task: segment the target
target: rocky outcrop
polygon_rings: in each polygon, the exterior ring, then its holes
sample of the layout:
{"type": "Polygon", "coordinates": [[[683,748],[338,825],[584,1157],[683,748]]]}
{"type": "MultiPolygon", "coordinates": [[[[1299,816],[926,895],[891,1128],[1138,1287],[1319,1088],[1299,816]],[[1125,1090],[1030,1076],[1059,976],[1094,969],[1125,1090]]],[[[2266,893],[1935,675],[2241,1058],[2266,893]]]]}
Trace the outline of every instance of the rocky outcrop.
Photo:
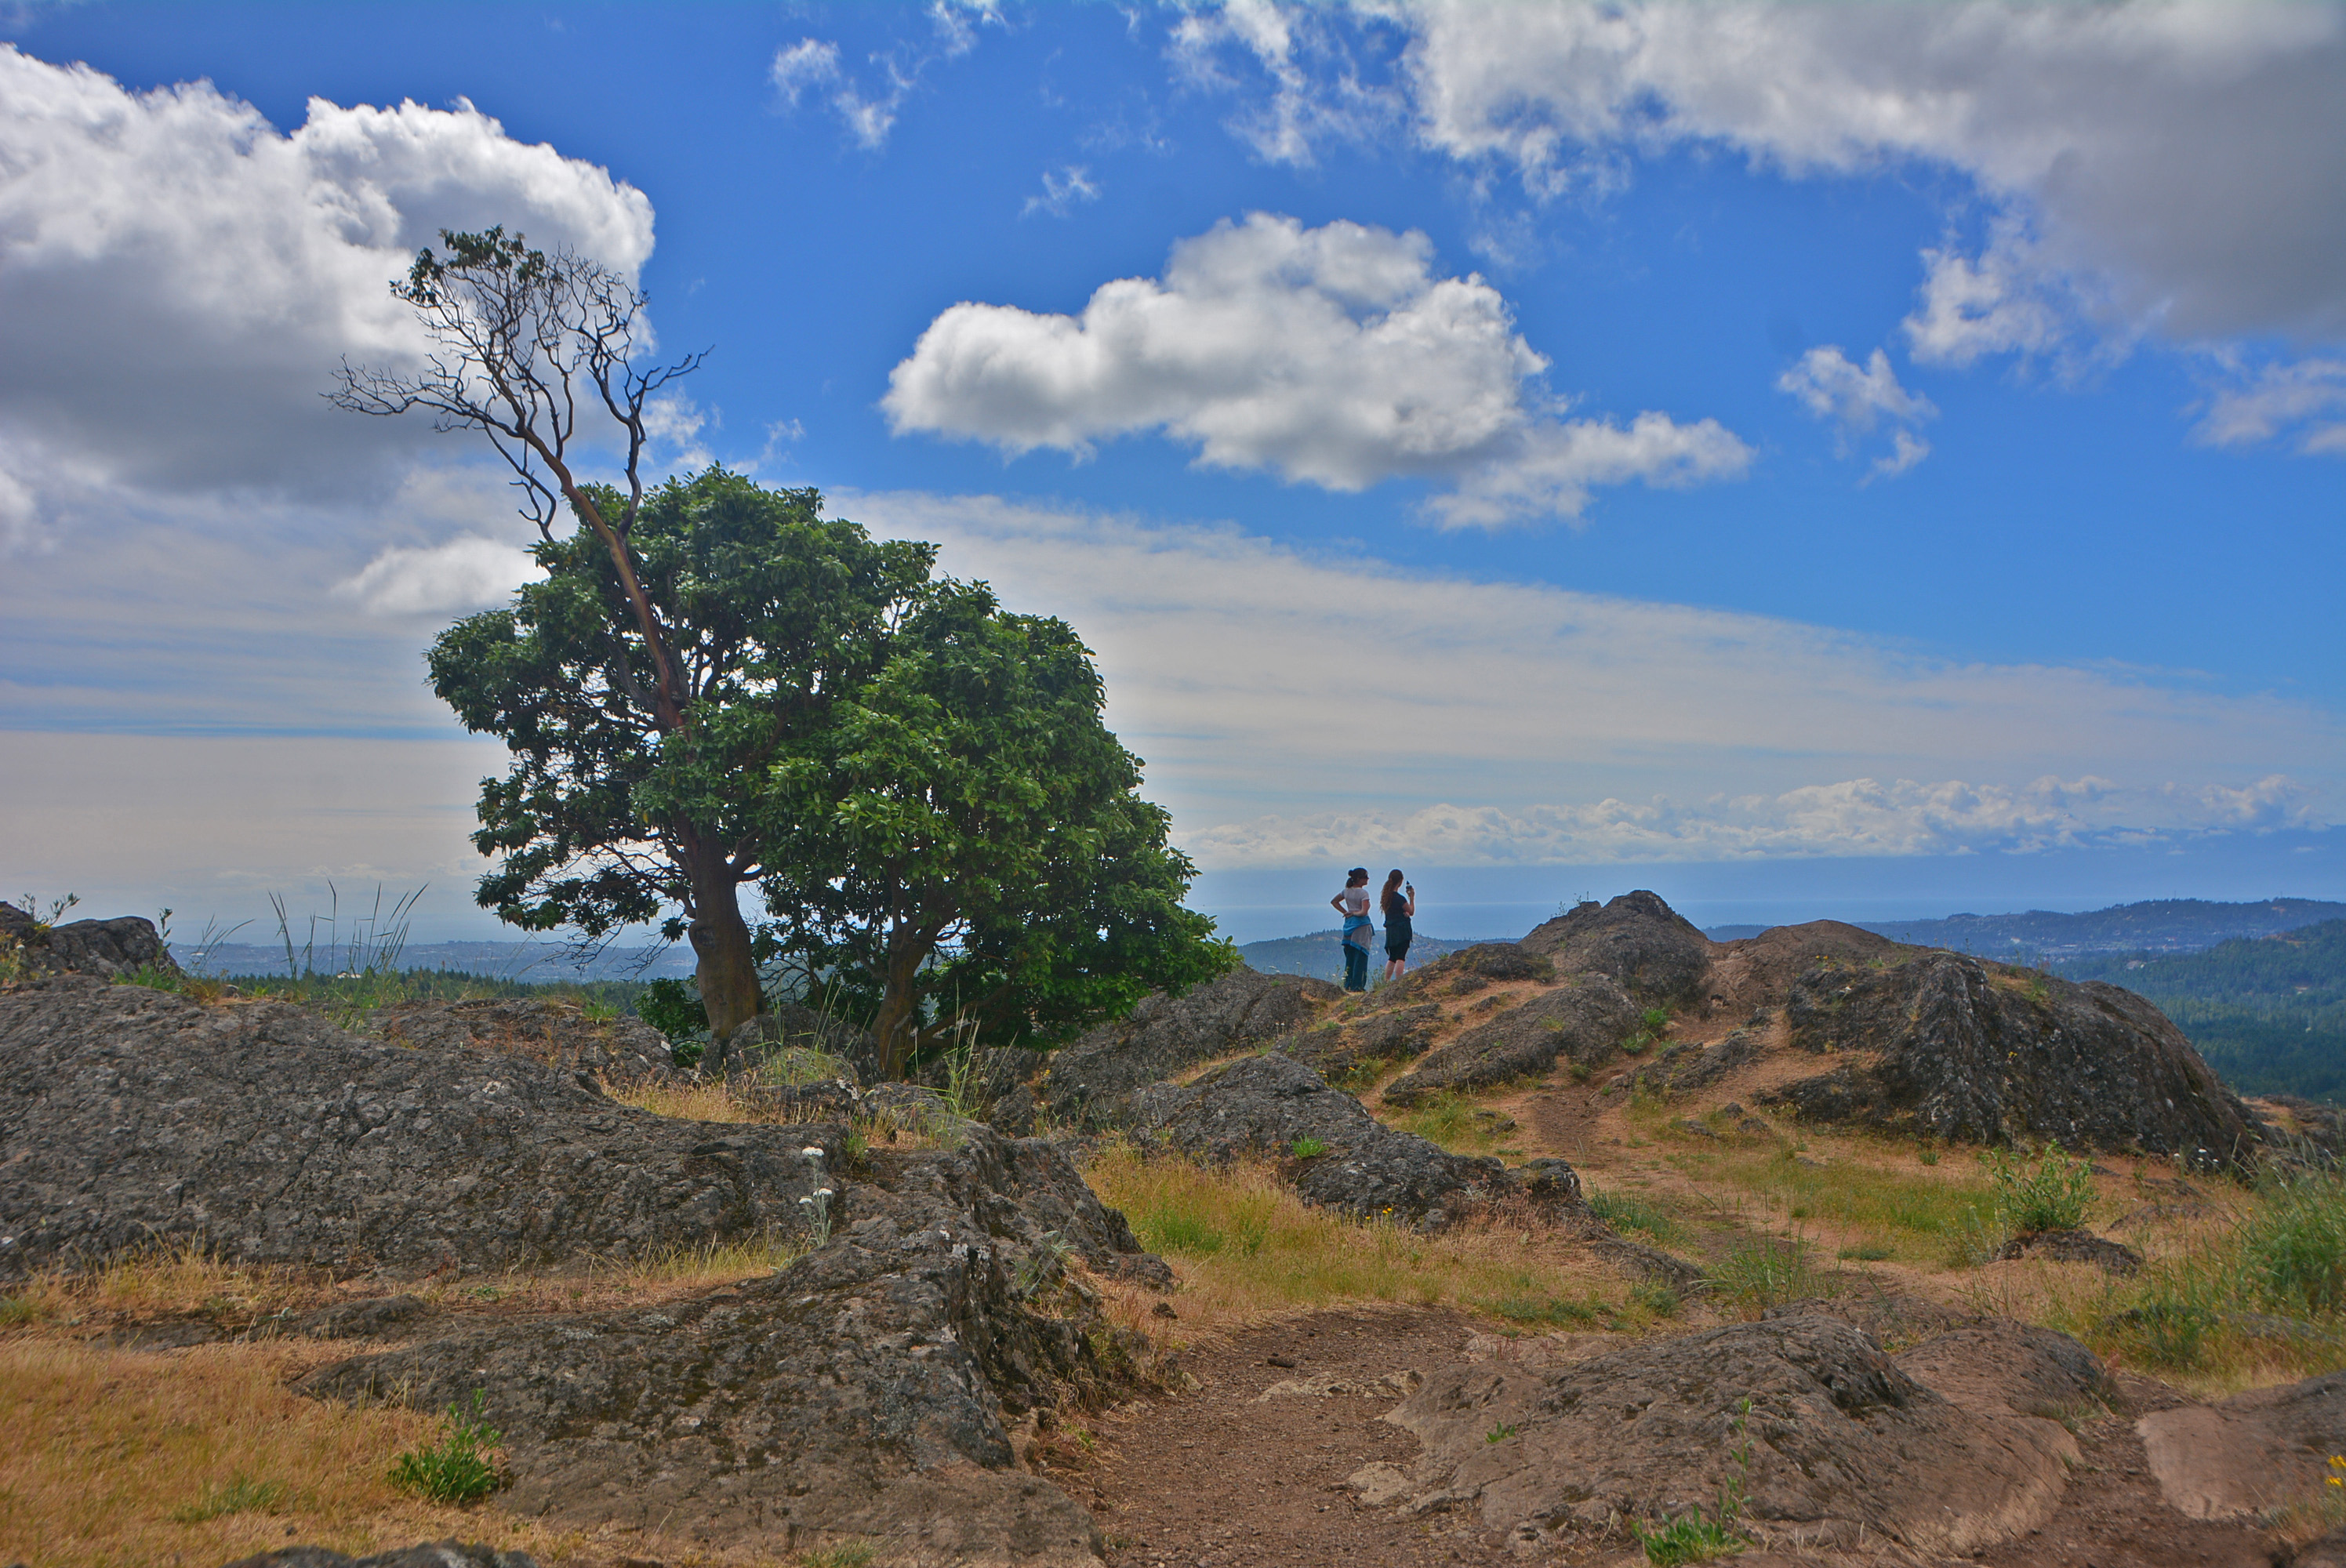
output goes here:
{"type": "Polygon", "coordinates": [[[152,922],[139,917],[79,921],[44,929],[31,913],[0,901],[0,949],[15,955],[26,979],[70,972],[113,979],[126,979],[146,967],[175,976],[180,972],[152,922]]]}
{"type": "Polygon", "coordinates": [[[1613,980],[1641,1003],[1679,1006],[1700,1003],[1715,945],[1651,891],[1638,891],[1621,895],[1602,905],[1588,901],[1534,929],[1518,944],[1525,952],[1551,958],[1558,975],[1601,974],[1613,980]]]}
{"type": "Polygon", "coordinates": [[[1498,1013],[1424,1056],[1411,1072],[1386,1087],[1382,1097],[1393,1105],[1410,1105],[1437,1093],[1481,1088],[1546,1072],[1560,1056],[1593,1067],[1609,1059],[1638,1025],[1638,1007],[1610,975],[1588,972],[1534,993],[1520,1004],[1498,1013]]]}
{"type": "Polygon", "coordinates": [[[834,1169],[845,1128],[701,1124],[653,1116],[615,1104],[576,1074],[479,1048],[401,1046],[350,1034],[296,1007],[270,1002],[203,1007],[175,994],[69,975],[0,996],[0,1278],[42,1267],[93,1264],[116,1252],[157,1242],[200,1241],[224,1259],[410,1272],[545,1265],[587,1255],[626,1257],[795,1232],[803,1221],[796,1200],[814,1185],[801,1148],[824,1147],[834,1169]]]}
{"type": "Polygon", "coordinates": [[[1038,1087],[1038,1098],[1063,1125],[1096,1127],[1120,1125],[1128,1120],[1133,1092],[1217,1058],[1270,1044],[1314,1018],[1314,1004],[1338,999],[1343,993],[1324,982],[1240,968],[1176,997],[1159,993],[1142,1000],[1127,1017],[1095,1028],[1056,1055],[1038,1087]]]}
{"type": "Polygon", "coordinates": [[[1762,1044],[1754,1030],[1736,1029],[1722,1039],[1707,1045],[1688,1043],[1669,1046],[1650,1064],[1637,1070],[1630,1081],[1638,1092],[1663,1096],[1693,1093],[1708,1087],[1731,1072],[1758,1061],[1762,1054],[1762,1044]]]}
{"type": "Polygon", "coordinates": [[[377,1009],[368,1027],[392,1044],[440,1049],[474,1047],[536,1062],[550,1067],[621,1081],[668,1078],[674,1072],[671,1046],[665,1036],[635,1016],[591,1018],[576,1003],[543,999],[499,999],[460,1002],[397,1003],[377,1009]]]}
{"type": "Polygon", "coordinates": [[[2184,1035],[2147,1001],[2116,987],[2002,968],[1966,955],[1933,951],[1886,968],[1820,967],[1795,981],[1786,1009],[1795,1046],[1838,1063],[1831,1070],[1761,1095],[1808,1118],[1863,1124],[1913,1135],[1982,1144],[2053,1140],[2072,1150],[2137,1151],[2178,1156],[2202,1166],[2239,1166],[2252,1158],[2264,1130],[2245,1105],[2224,1088],[2184,1035]]]}
{"type": "MultiPolygon", "coordinates": [[[[1886,1537],[1919,1553],[1970,1553],[2024,1533],[2048,1517],[2065,1489],[2064,1461],[2075,1445],[2055,1423],[2008,1410],[1974,1409],[1935,1390],[1902,1364],[1929,1345],[1893,1359],[1857,1327],[1831,1317],[1779,1318],[1625,1347],[1558,1366],[1501,1359],[1439,1370],[1387,1418],[1416,1434],[1425,1451],[1412,1468],[1371,1464],[1349,1482],[1367,1502],[1397,1502],[1413,1511],[1468,1507],[1527,1545],[1567,1521],[1605,1523],[1617,1515],[1654,1522],[1715,1507],[1723,1487],[1742,1486],[1744,1517],[1770,1544],[1853,1547],[1868,1537],[1886,1537]]],[[[1982,1358],[1949,1345],[1929,1359],[1934,1376],[1982,1358]]],[[[2001,1344],[1984,1354],[2009,1358],[2025,1348],[2001,1344]]]]}
{"type": "MultiPolygon", "coordinates": [[[[1244,1059],[1214,1071],[1191,1086],[1156,1085],[1135,1096],[1136,1133],[1150,1145],[1212,1164],[1250,1155],[1290,1162],[1291,1186],[1303,1201],[1358,1217],[1381,1218],[1436,1229],[1495,1197],[1522,1191],[1522,1186],[1495,1158],[1451,1155],[1428,1140],[1379,1123],[1352,1096],[1329,1087],[1310,1067],[1279,1054],[1244,1059]],[[1299,1157],[1298,1144],[1325,1151],[1299,1157]]],[[[1546,1172],[1547,1192],[1561,1198],[1566,1186],[1553,1170],[1546,1172]]]]}
{"type": "Polygon", "coordinates": [[[2336,1471],[2327,1463],[2331,1455],[2346,1455],[2346,1372],[2334,1372],[2284,1387],[2254,1390],[2206,1406],[2188,1406],[2147,1414],[2136,1422],[2148,1464],[2168,1503],[2190,1519],[2211,1519],[2257,1514],[2295,1504],[2316,1503],[2336,1471]]]}
{"type": "Polygon", "coordinates": [[[1413,1059],[1424,1052],[1443,1020],[1442,1008],[1433,1002],[1374,1010],[1352,1018],[1332,1018],[1285,1036],[1279,1049],[1311,1066],[1332,1082],[1374,1073],[1389,1064],[1413,1059]]]}
{"type": "Polygon", "coordinates": [[[973,1125],[958,1149],[874,1157],[871,1179],[847,1185],[849,1219],[830,1244],[773,1275],[679,1304],[504,1327],[341,1363],[312,1375],[304,1390],[320,1397],[401,1399],[430,1410],[480,1394],[488,1421],[502,1431],[515,1482],[503,1502],[520,1513],[588,1527],[608,1522],[682,1529],[713,1543],[743,1543],[782,1553],[885,1538],[892,1554],[925,1562],[1091,1565],[1104,1543],[1086,1510],[1016,1464],[1009,1427],[1019,1416],[1095,1401],[1131,1376],[1141,1342],[1108,1328],[1063,1256],[1112,1270],[1137,1253],[1122,1217],[1102,1207],[1049,1144],[1011,1141],[973,1125]]]}

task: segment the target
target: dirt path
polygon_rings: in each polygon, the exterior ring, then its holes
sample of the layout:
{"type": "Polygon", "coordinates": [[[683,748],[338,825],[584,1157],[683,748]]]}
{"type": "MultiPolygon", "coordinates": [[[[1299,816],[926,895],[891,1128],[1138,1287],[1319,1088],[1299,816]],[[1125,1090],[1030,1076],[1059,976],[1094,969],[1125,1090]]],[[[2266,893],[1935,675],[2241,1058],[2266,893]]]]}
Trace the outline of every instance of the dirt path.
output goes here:
{"type": "Polygon", "coordinates": [[[1365,1387],[1391,1375],[1458,1359],[1474,1320],[1443,1308],[1362,1308],[1322,1313],[1237,1332],[1182,1354],[1182,1363],[1202,1386],[1186,1396],[1129,1407],[1099,1423],[1099,1452],[1075,1490],[1089,1499],[1111,1543],[1110,1568],[1277,1564],[1290,1568],[1521,1563],[1498,1532],[1481,1529],[1479,1519],[1445,1514],[1412,1522],[1357,1504],[1341,1482],[1372,1460],[1406,1465],[1418,1452],[1414,1438],[1378,1419],[1397,1402],[1397,1393],[1256,1398],[1276,1382],[1326,1377],[1365,1387]]]}
{"type": "MultiPolygon", "coordinates": [[[[1147,1401],[1104,1417],[1054,1477],[1091,1505],[1110,1542],[1109,1568],[1446,1568],[1453,1564],[1567,1564],[1581,1568],[1643,1563],[1634,1542],[1616,1533],[1525,1550],[1471,1513],[1443,1512],[1414,1520],[1356,1503],[1341,1481],[1372,1460],[1407,1466],[1418,1451],[1413,1437],[1379,1419],[1399,1398],[1381,1379],[1461,1359],[1476,1321],[1453,1309],[1392,1308],[1330,1311],[1231,1333],[1181,1358],[1201,1387],[1181,1397],[1147,1401]],[[1328,1378],[1364,1390],[1324,1397],[1261,1395],[1275,1383],[1328,1378]]],[[[2039,1531],[1974,1557],[1997,1568],[2270,1568],[2274,1548],[2252,1524],[2190,1522],[2163,1503],[2132,1424],[2138,1414],[2182,1402],[2173,1391],[2149,1379],[2126,1376],[2123,1410],[2077,1425],[2083,1461],[2072,1473],[2061,1510],[2039,1531]]],[[[1734,1561],[1747,1568],[1862,1560],[1751,1553],[1734,1561]]]]}

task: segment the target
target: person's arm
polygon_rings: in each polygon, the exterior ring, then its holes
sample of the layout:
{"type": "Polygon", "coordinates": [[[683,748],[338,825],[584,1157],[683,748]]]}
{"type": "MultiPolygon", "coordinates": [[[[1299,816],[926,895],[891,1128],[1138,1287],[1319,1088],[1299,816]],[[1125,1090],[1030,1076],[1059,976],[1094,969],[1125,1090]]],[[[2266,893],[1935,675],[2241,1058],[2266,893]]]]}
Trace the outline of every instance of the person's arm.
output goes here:
{"type": "Polygon", "coordinates": [[[1413,888],[1408,890],[1405,913],[1413,920],[1416,912],[1413,888]]]}
{"type": "Polygon", "coordinates": [[[1343,896],[1341,892],[1329,901],[1331,907],[1341,914],[1345,913],[1343,896]]]}

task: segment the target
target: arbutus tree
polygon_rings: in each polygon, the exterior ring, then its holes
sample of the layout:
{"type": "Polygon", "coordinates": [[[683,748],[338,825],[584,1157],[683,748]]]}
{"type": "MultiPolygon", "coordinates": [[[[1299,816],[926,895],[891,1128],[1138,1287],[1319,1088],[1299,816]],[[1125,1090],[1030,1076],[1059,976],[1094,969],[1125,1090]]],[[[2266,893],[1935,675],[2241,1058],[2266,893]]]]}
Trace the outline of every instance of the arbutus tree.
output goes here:
{"type": "Polygon", "coordinates": [[[722,470],[647,492],[642,472],[655,397],[703,357],[645,362],[644,297],[610,269],[566,252],[546,254],[496,228],[476,234],[442,232],[444,255],[425,248],[393,293],[413,308],[434,348],[416,372],[343,367],[333,402],[375,416],[429,412],[441,431],[480,430],[511,467],[549,580],[523,589],[514,608],[471,617],[440,637],[430,658],[434,687],[473,730],[502,735],[515,758],[507,779],[484,780],[475,844],[505,860],[478,887],[479,901],[525,930],[575,926],[591,939],[678,907],[667,933],[691,941],[703,1003],[719,1039],[761,1011],[761,991],[738,888],[765,869],[754,822],[770,819],[734,795],[739,780],[758,779],[791,733],[882,661],[880,636],[933,558],[925,545],[875,545],[852,524],[822,519],[815,492],[768,492],[722,470]],[[582,480],[576,455],[600,437],[623,450],[624,489],[582,480]],[[566,513],[578,528],[556,535],[566,513]]]}
{"type": "Polygon", "coordinates": [[[765,881],[772,940],[871,1021],[885,1074],[897,1075],[923,1048],[964,1043],[1042,1044],[1128,1008],[1152,989],[1181,990],[1231,968],[1238,956],[1207,917],[1181,906],[1195,870],[1169,841],[1168,814],[1138,795],[1140,763],[1103,723],[1104,689],[1088,651],[1064,621],[1003,612],[985,585],[937,581],[897,632],[890,662],[774,765],[772,868],[765,881]]]}

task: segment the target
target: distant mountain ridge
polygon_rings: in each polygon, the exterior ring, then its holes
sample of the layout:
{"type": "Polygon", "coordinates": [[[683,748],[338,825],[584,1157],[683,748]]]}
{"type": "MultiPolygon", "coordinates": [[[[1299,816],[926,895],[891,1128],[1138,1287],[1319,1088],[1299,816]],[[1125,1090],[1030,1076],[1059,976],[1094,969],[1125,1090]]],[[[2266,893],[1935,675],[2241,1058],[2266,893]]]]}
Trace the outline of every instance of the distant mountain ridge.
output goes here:
{"type": "MultiPolygon", "coordinates": [[[[1239,951],[1245,962],[1259,972],[1293,974],[1341,983],[1344,965],[1340,949],[1341,928],[1331,929],[1289,938],[1266,940],[1240,945],[1239,951]]],[[[1443,939],[1419,933],[1414,937],[1408,958],[1413,968],[1482,942],[1515,942],[1515,937],[1495,938],[1443,939]]],[[[1373,972],[1381,974],[1384,962],[1381,932],[1371,948],[1373,972]]]]}
{"type": "MultiPolygon", "coordinates": [[[[1993,915],[1961,913],[1941,919],[1888,922],[1850,921],[1904,944],[1946,948],[1988,957],[2056,962],[2101,953],[2158,954],[2197,952],[2230,940],[2262,937],[2346,917],[2346,902],[2279,897],[2254,902],[2225,902],[2199,900],[2147,901],[2076,914],[2040,911],[1993,915]]],[[[1737,925],[1708,928],[1705,933],[1716,942],[1756,936],[1765,926],[1737,925]]]]}
{"type": "MultiPolygon", "coordinates": [[[[576,962],[565,943],[475,941],[408,944],[398,952],[396,967],[402,970],[444,970],[538,983],[572,981],[649,979],[693,974],[696,961],[692,950],[682,944],[668,945],[648,957],[642,948],[613,946],[583,965],[576,962]]],[[[194,942],[176,942],[170,945],[173,957],[189,972],[216,975],[286,976],[290,971],[282,944],[217,943],[206,949],[194,942]]],[[[321,945],[312,958],[317,970],[330,974],[347,965],[349,952],[321,945]]]]}

